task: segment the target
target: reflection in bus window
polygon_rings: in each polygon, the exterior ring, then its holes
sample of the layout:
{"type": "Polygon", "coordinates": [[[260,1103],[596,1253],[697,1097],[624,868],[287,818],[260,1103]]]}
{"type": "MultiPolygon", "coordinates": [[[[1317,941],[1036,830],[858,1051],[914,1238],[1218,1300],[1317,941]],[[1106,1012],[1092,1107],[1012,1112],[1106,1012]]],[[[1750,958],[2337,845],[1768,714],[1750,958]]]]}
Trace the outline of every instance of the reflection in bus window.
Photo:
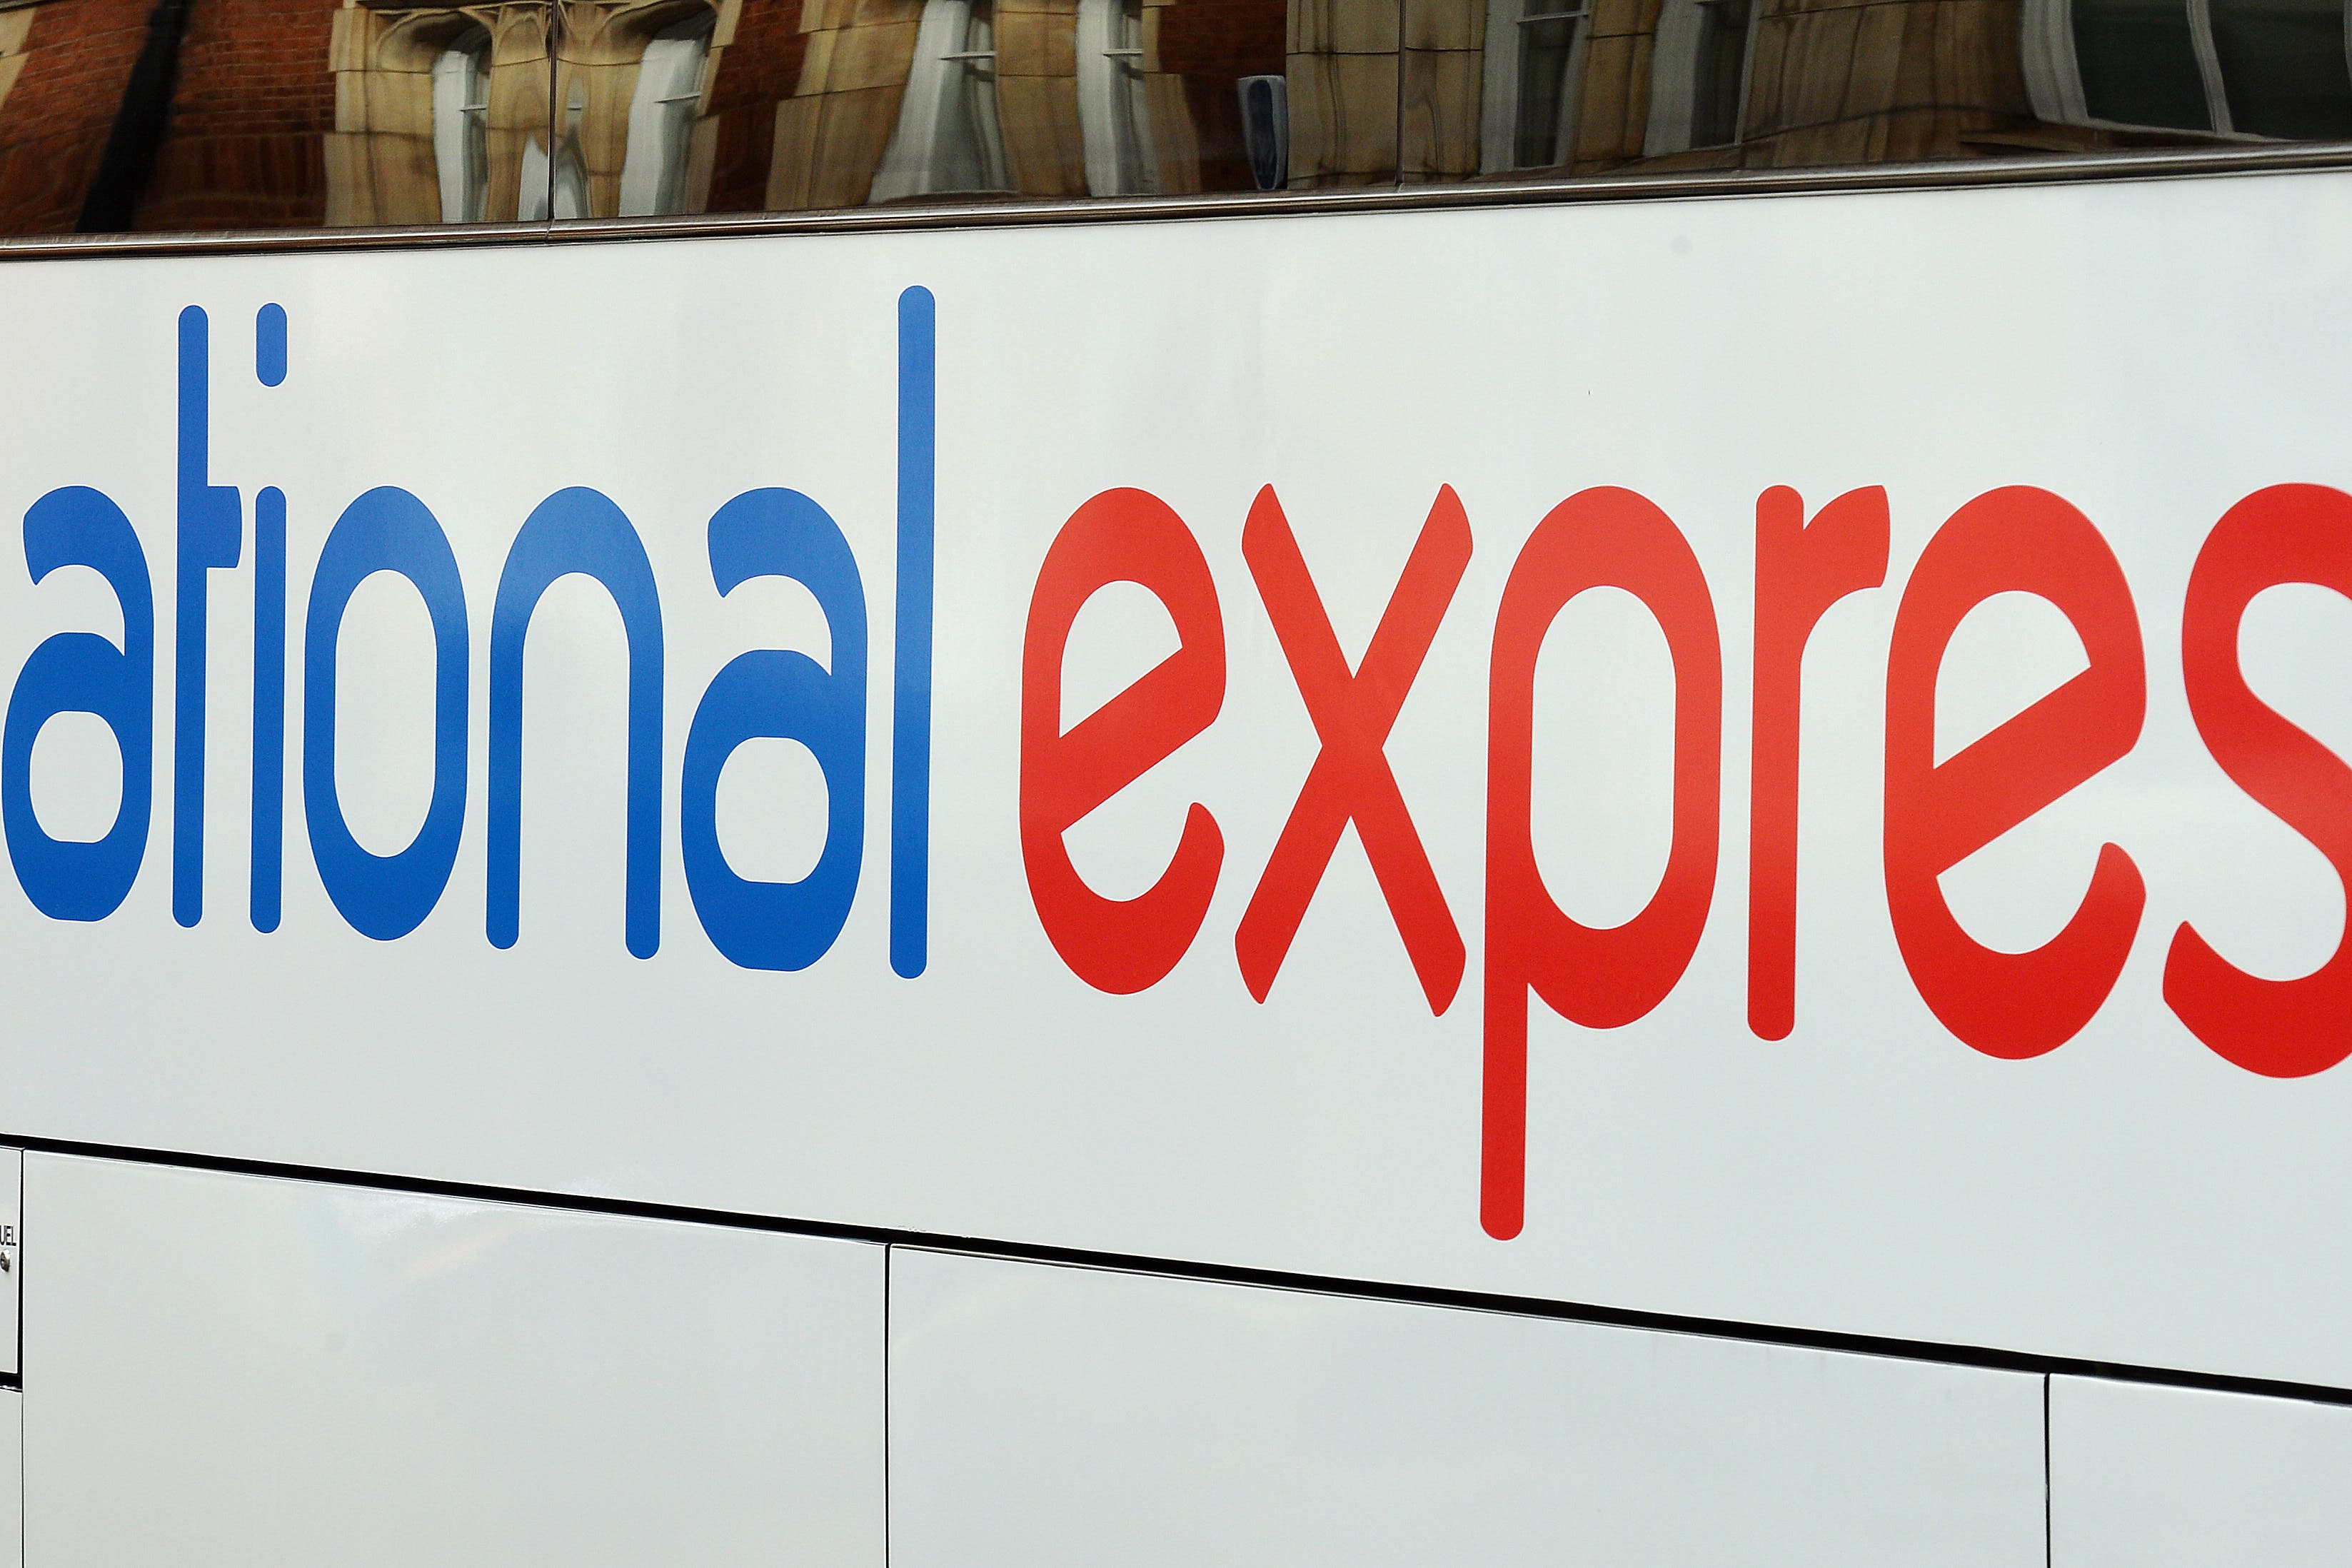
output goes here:
{"type": "Polygon", "coordinates": [[[620,182],[618,216],[633,216],[678,213],[686,210],[688,165],[714,16],[708,13],[664,29],[646,45],[629,111],[627,147],[620,182]]]}
{"type": "Polygon", "coordinates": [[[140,13],[75,13],[64,22],[45,10],[22,5],[0,15],[0,224],[16,233],[117,226],[136,193],[125,188],[119,167],[109,179],[100,179],[101,159],[133,60],[142,51],[140,13]],[[37,20],[46,25],[34,36],[37,20]]]}
{"type": "Polygon", "coordinates": [[[588,178],[582,144],[582,133],[586,109],[584,85],[576,74],[571,79],[559,144],[551,159],[536,135],[528,145],[523,164],[521,216],[527,221],[581,218],[592,216],[588,178]]]}
{"type": "Polygon", "coordinates": [[[549,215],[554,217],[635,217],[757,207],[764,193],[764,178],[744,167],[747,142],[765,130],[756,93],[774,90],[774,53],[790,35],[791,8],[773,0],[563,0],[557,94],[564,107],[547,163],[549,215]],[[728,92],[731,70],[749,89],[728,92]]]}
{"type": "Polygon", "coordinates": [[[489,35],[486,28],[476,26],[449,43],[434,65],[432,86],[432,124],[442,219],[446,222],[480,222],[484,216],[488,178],[488,135],[489,35]]]}
{"type": "Polygon", "coordinates": [[[1695,0],[1698,24],[1692,78],[1693,102],[1688,145],[1701,147],[1722,145],[1738,141],[1750,32],[1748,19],[1752,0],[1695,0]]]}
{"type": "Polygon", "coordinates": [[[1286,184],[1290,163],[1288,142],[1289,112],[1286,79],[1276,74],[1243,77],[1237,83],[1242,112],[1244,145],[1254,187],[1260,191],[1279,190],[1286,184]]]}
{"type": "Polygon", "coordinates": [[[1753,34],[1749,22],[1755,0],[1664,0],[1655,37],[1643,153],[1654,155],[1732,144],[1740,139],[1753,34]]]}
{"type": "MultiPolygon", "coordinates": [[[[319,42],[333,69],[325,75],[323,160],[317,172],[321,221],[329,225],[427,225],[438,222],[512,221],[528,197],[521,167],[527,144],[544,138],[547,110],[546,12],[543,6],[515,2],[469,9],[352,5],[328,13],[334,26],[319,42]]],[[[198,134],[184,105],[247,95],[257,107],[269,100],[265,83],[228,76],[196,49],[213,18],[258,0],[198,0],[165,152],[210,155],[192,171],[216,189],[236,175],[264,184],[278,165],[282,142],[198,134]]],[[[137,227],[168,226],[143,215],[137,227]]],[[[159,167],[156,185],[174,185],[159,167]]]]}
{"type": "Polygon", "coordinates": [[[2236,132],[2283,139],[2336,139],[2352,137],[2352,68],[2347,68],[2345,5],[2338,0],[2211,0],[2206,9],[2213,38],[2214,57],[2224,89],[2221,106],[2236,132]]]}
{"type": "Polygon", "coordinates": [[[1589,13],[1584,5],[1556,0],[1525,0],[1522,14],[1516,19],[1515,57],[1516,68],[1513,168],[1539,168],[1566,163],[1573,147],[1580,71],[1579,46],[1584,39],[1589,13]]]}
{"type": "Polygon", "coordinates": [[[2027,67],[2037,105],[2048,118],[2068,121],[2286,140],[2352,139],[2352,66],[2347,66],[2345,0],[2037,0],[2046,14],[2027,22],[2027,67]]]}
{"type": "Polygon", "coordinates": [[[1148,193],[1159,187],[1142,88],[1144,54],[1140,0],[1079,0],[1076,23],[1076,63],[1080,123],[1085,148],[1088,192],[1098,196],[1148,193]]]}
{"type": "Polygon", "coordinates": [[[936,196],[1002,195],[1046,199],[1786,169],[2352,138],[2346,0],[42,0],[0,3],[0,235],[482,222],[850,207],[936,196]]]}
{"type": "Polygon", "coordinates": [[[1294,169],[1288,114],[1259,129],[1273,168],[1253,172],[1238,83],[1258,79],[1261,105],[1286,106],[1290,0],[1078,0],[1013,11],[942,0],[919,52],[924,0],[498,0],[463,5],[389,0],[190,0],[166,7],[185,29],[150,36],[158,0],[48,0],[11,10],[0,0],[0,235],[115,229],[398,226],[845,206],[909,196],[998,192],[1048,198],[1380,183],[1396,178],[1395,0],[1297,0],[1345,9],[1369,4],[1388,17],[1376,58],[1357,37],[1301,47],[1300,68],[1320,83],[1316,127],[1294,169]],[[143,49],[170,56],[169,72],[131,73],[143,49]]]}
{"type": "Polygon", "coordinates": [[[901,101],[897,125],[872,184],[870,200],[879,202],[933,194],[993,193],[1009,189],[1003,130],[997,108],[997,56],[992,0],[926,0],[915,44],[915,56],[901,101]]]}
{"type": "Polygon", "coordinates": [[[567,143],[559,154],[551,175],[550,202],[551,216],[559,219],[589,216],[586,174],[575,141],[567,143]]]}
{"type": "Polygon", "coordinates": [[[2198,54],[2198,45],[2185,0],[2078,0],[2074,8],[2074,50],[2080,73],[2080,110],[2074,116],[2119,123],[2203,131],[2216,128],[2198,54]]]}

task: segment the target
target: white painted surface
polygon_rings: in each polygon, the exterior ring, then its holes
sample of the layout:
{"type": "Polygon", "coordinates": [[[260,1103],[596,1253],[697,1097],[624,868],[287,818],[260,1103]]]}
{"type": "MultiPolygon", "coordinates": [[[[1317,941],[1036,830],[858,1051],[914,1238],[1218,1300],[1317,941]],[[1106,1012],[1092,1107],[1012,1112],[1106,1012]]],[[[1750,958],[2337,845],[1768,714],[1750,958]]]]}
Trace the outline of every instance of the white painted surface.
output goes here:
{"type": "Polygon", "coordinates": [[[2352,1409],[2302,1401],[2062,1377],[2052,1380],[2052,1568],[2340,1568],[2352,1548],[2352,1409]]]}
{"type": "Polygon", "coordinates": [[[30,1204],[55,1241],[27,1297],[26,1537],[32,1562],[74,1563],[607,1564],[882,1562],[882,1252],[861,1245],[37,1155],[26,1162],[30,1204]]]}
{"type": "Polygon", "coordinates": [[[16,1390],[0,1391],[0,1568],[18,1568],[23,1561],[23,1399],[16,1390]]]}
{"type": "Polygon", "coordinates": [[[1612,1568],[1927,1566],[2039,1568],[2043,1560],[2041,1384],[2039,1378],[1531,1319],[900,1249],[892,1251],[892,1554],[897,1568],[1046,1568],[1058,1564],[1612,1564],[1612,1568]]]}
{"type": "MultiPolygon", "coordinates": [[[[2352,1070],[2262,1079],[2200,1045],[2161,1000],[2166,943],[2189,920],[2234,962],[2274,978],[2307,973],[2338,942],[2343,893],[2320,855],[2231,784],[2196,739],[2178,668],[2181,585],[2213,521],[2259,486],[2352,481],[2352,174],[2013,189],[632,245],[11,264],[0,302],[0,521],[58,485],[101,485],[138,526],[158,590],[156,805],[143,867],[125,905],[96,924],[44,919],[0,873],[0,1071],[12,1133],[651,1201],[2352,1386],[2352,1070]],[[1708,577],[1725,656],[1723,847],[1705,936],[1674,994],[1635,1024],[1597,1032],[1533,1010],[1526,1232],[1498,1244],[1478,1226],[1486,678],[1503,581],[1547,508],[1596,484],[1638,488],[1679,523],[1708,577]],[[289,763],[284,926],[265,937],[247,925],[250,570],[212,573],[207,910],[193,931],[170,916],[174,314],[192,300],[212,312],[212,482],[288,495],[292,642],[327,530],[366,487],[407,486],[448,530],[467,595],[474,698],[465,832],[446,893],[413,934],[376,942],[346,925],[322,892],[289,763]],[[2131,581],[2148,658],[2148,722],[2133,754],[1948,873],[1958,915],[1980,942],[2030,946],[2062,926],[2106,841],[2137,860],[2149,900],[2121,982],[2083,1034],[2037,1060],[1992,1060],[1954,1039],[1919,999],[1889,927],[1882,858],[1884,670],[1898,590],[1933,531],[1969,498],[2020,481],[2050,487],[2099,524],[2131,581]],[[1040,560],[1076,506],[1111,486],[1148,487],[1194,530],[1218,584],[1230,673],[1217,723],[1069,835],[1084,875],[1123,894],[1156,877],[1192,802],[1216,816],[1226,856],[1205,925],[1169,977],[1134,996],[1093,991],[1058,962],[1032,908],[1017,834],[1022,629],[1040,560]],[[864,873],[845,930],[824,959],[793,974],[735,968],[698,927],[677,851],[677,778],[692,714],[717,669],[745,650],[810,644],[769,584],[715,594],[705,527],[723,501],[756,486],[792,486],[824,504],[857,552],[873,637],[864,873]],[[1477,548],[1388,749],[1470,960],[1459,997],[1433,1018],[1354,834],[1345,835],[1268,1000],[1250,999],[1234,934],[1318,746],[1238,544],[1262,484],[1276,486],[1349,658],[1360,655],[1440,484],[1458,488],[1477,548]],[[621,948],[623,651],[612,605],[580,577],[551,591],[530,633],[520,942],[485,940],[488,657],[496,584],[523,517],[562,486],[597,486],[634,521],[660,584],[666,638],[661,951],[640,963],[621,948]],[[1798,1024],[1784,1041],[1746,1028],[1746,722],[1755,498],[1785,482],[1810,502],[1883,483],[1895,515],[1891,584],[1830,610],[1808,654],[1798,1024]],[[898,292],[919,283],[940,302],[940,553],[930,968],[900,981],[886,960],[898,292]],[[291,371],[274,390],[250,373],[254,310],[272,300],[291,313],[291,371]]],[[[1608,639],[1544,673],[1535,839],[1565,907],[1597,910],[1656,869],[1630,857],[1669,787],[1650,749],[1586,747],[1574,720],[1662,707],[1655,644],[1608,639]]],[[[352,821],[399,836],[421,819],[422,619],[393,584],[344,624],[354,683],[346,719],[352,821]]],[[[2340,752],[2352,751],[2352,605],[2321,591],[2264,595],[2244,635],[2254,688],[2340,752]]],[[[32,584],[0,549],[0,683],[53,631],[113,631],[111,599],[79,568],[32,584]]],[[[1955,717],[2072,673],[2000,625],[1945,673],[1955,717]]],[[[111,788],[112,754],[81,726],[35,764],[40,803],[111,788]]],[[[1111,691],[1140,670],[1072,655],[1072,683],[1111,691]]],[[[799,838],[781,830],[743,863],[782,865],[799,838]]],[[[289,758],[300,757],[300,658],[293,661],[289,758]]],[[[814,808],[777,784],[775,819],[814,808]]]]}

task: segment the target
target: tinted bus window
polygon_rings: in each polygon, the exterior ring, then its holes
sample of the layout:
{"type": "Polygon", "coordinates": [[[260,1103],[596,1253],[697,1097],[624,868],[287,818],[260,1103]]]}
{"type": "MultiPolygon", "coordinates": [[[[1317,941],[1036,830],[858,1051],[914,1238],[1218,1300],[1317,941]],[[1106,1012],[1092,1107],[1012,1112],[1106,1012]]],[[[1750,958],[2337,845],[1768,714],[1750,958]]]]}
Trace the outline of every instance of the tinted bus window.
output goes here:
{"type": "Polygon", "coordinates": [[[2267,144],[2352,138],[2352,79],[2343,0],[1878,0],[1829,8],[1797,0],[562,0],[456,6],[364,0],[38,0],[0,9],[0,233],[11,235],[534,223],[718,214],[1550,180],[2267,144]]]}

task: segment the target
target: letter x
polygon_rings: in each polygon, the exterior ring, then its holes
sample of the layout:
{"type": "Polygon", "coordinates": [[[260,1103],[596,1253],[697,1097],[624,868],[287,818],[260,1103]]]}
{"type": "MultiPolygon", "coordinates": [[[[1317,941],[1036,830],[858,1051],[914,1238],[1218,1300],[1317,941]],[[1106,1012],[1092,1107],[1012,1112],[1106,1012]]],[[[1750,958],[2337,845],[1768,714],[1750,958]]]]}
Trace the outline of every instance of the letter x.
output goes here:
{"type": "Polygon", "coordinates": [[[1471,539],[1465,511],[1451,487],[1442,488],[1359,667],[1351,673],[1288,523],[1270,486],[1261,490],[1250,510],[1243,536],[1244,553],[1322,745],[1235,932],[1235,949],[1245,983],[1255,999],[1264,1002],[1347,825],[1352,821],[1434,1014],[1444,1014],[1457,992],[1465,969],[1465,949],[1383,751],[1385,742],[1470,560],[1471,539]]]}

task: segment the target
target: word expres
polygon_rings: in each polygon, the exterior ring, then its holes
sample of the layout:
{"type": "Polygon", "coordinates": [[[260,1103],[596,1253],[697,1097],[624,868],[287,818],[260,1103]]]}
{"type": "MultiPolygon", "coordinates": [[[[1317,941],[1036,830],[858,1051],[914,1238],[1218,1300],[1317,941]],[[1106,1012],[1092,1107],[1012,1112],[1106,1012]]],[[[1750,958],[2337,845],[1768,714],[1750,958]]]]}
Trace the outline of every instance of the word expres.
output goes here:
{"type": "MultiPolygon", "coordinates": [[[[1718,878],[1723,675],[1715,605],[1696,556],[1671,519],[1634,491],[1598,487],[1568,498],[1545,516],[1511,565],[1493,630],[1489,672],[1484,983],[1483,1224],[1502,1239],[1523,1227],[1528,996],[1580,1026],[1610,1030],[1643,1018],[1678,984],[1702,936],[1718,878]],[[1580,925],[1554,903],[1538,870],[1530,826],[1534,679],[1546,632],[1571,599],[1602,586],[1635,595],[1665,634],[1674,675],[1672,844],[1659,887],[1636,917],[1611,929],[1580,925]]],[[[1933,1013],[1963,1042],[1993,1057],[2024,1059],[2054,1050],[2087,1025],[2115,985],[2140,925],[2146,887],[2125,849],[2103,845],[2087,893],[2060,934],[2029,952],[1998,952],[1969,938],[1944,900],[1938,876],[2129,753],[2143,729],[2147,688],[2139,620],[2121,564],[2090,520],[2050,491],[2010,487],[1974,499],[1939,528],[1903,588],[1888,652],[1883,858],[1889,914],[1909,975],[1933,1013]],[[2065,615],[2082,639],[2089,668],[1943,763],[1935,762],[1935,691],[1947,645],[1975,605],[2011,591],[2042,596],[2065,615]]],[[[1021,833],[1034,905],[1068,967],[1107,992],[1140,991],[1169,973],[1198,933],[1218,879],[1223,847],[1214,819],[1195,803],[1168,870],[1137,900],[1102,899],[1078,879],[1062,834],[1214,721],[1226,677],[1219,603],[1203,552],[1177,514],[1145,492],[1119,489],[1082,506],[1050,548],[1032,600],[1024,658],[1021,833]],[[1063,650],[1078,609],[1099,587],[1138,582],[1161,600],[1180,633],[1180,650],[1066,733],[1057,732],[1063,650]]],[[[1349,669],[1272,489],[1262,490],[1244,525],[1242,551],[1322,744],[1234,936],[1244,983],[1263,1001],[1346,826],[1353,822],[1433,1014],[1450,1006],[1465,973],[1465,949],[1382,749],[1468,563],[1471,532],[1453,490],[1442,489],[1360,662],[1349,669]]],[[[2204,745],[2232,781],[2321,850],[2352,895],[2352,768],[2253,696],[2238,665],[2238,627],[2250,601],[2273,584],[2307,582],[2352,596],[2352,496],[2312,485],[2266,488],[2231,508],[2203,542],[2186,594],[2181,648],[2189,704],[2204,745]]],[[[1777,1040],[1793,1030],[1801,668],[1809,636],[1832,605],[1886,583],[1891,523],[1884,489],[1850,491],[1807,518],[1797,492],[1775,487],[1759,498],[1756,542],[1748,988],[1752,1032],[1777,1040]]],[[[2234,1064],[2275,1078],[2315,1074],[2352,1055],[2352,926],[2318,972],[2275,981],[2234,968],[2185,922],[2171,937],[2163,999],[2197,1037],[2234,1064]]]]}
{"type": "MultiPolygon", "coordinates": [[[[1681,981],[1705,929],[1718,875],[1723,695],[1720,635],[1707,580],[1676,524],[1636,492],[1600,487],[1569,497],[1542,519],[1511,566],[1493,628],[1487,700],[1481,1221],[1499,1239],[1523,1228],[1529,996],[1580,1026],[1616,1029],[1650,1014],[1681,981]],[[1570,600],[1601,586],[1634,595],[1663,630],[1674,669],[1672,841],[1660,885],[1638,915],[1613,928],[1582,926],[1551,900],[1531,840],[1534,677],[1545,634],[1570,600]]],[[[2137,936],[2146,900],[2142,876],[2121,847],[2105,844],[2081,904],[2057,937],[2021,953],[1971,940],[1944,901],[1938,876],[2129,753],[2146,719],[2146,653],[2123,568],[2094,524],[2054,493],[2009,487],[1969,501],[1937,531],[1902,590],[1887,658],[1883,866],[1893,932],[1920,996],[1960,1041],[2000,1058],[2043,1055],[2080,1032],[2107,998],[2137,936]],[[1939,764],[1934,755],[1935,691],[1947,645],[1975,605],[2012,591],[2041,596],[2068,617],[2088,657],[2084,671],[1939,764]]],[[[1115,900],[1091,889],[1067,855],[1064,834],[1215,721],[1227,683],[1223,612],[1207,557],[1181,518],[1147,491],[1113,489],[1083,504],[1058,531],[1035,578],[1021,654],[1019,836],[1033,906],[1062,962],[1097,990],[1132,994],[1166,977],[1196,940],[1222,873],[1225,845],[1212,813],[1193,803],[1169,866],[1141,896],[1115,900]],[[1179,634],[1176,651],[1066,732],[1059,721],[1066,647],[1082,606],[1112,583],[1136,583],[1161,602],[1179,634]]],[[[709,521],[707,558],[719,594],[766,574],[804,584],[827,619],[831,668],[789,649],[743,652],[713,677],[688,721],[677,806],[682,862],[696,915],[717,950],[742,967],[793,972],[824,957],[844,927],[861,876],[866,758],[867,603],[855,554],[834,519],[804,494],[762,488],[730,500],[709,521]],[[737,746],[769,736],[806,745],[827,784],[827,836],[814,868],[792,884],[740,879],[720,851],[714,808],[720,771],[737,746]]],[[[303,616],[300,761],[307,837],[324,891],[352,928],[379,941],[405,936],[436,907],[454,869],[466,811],[471,640],[464,585],[446,534],[416,496],[383,486],[353,500],[323,542],[303,616]],[[339,806],[335,773],[338,629],[353,592],[377,572],[405,578],[427,607],[435,645],[434,785],[423,825],[404,849],[379,856],[357,844],[339,806]]],[[[1467,950],[1383,750],[1471,559],[1469,521],[1451,488],[1441,490],[1363,656],[1350,667],[1271,487],[1247,514],[1242,552],[1321,743],[1234,934],[1244,984],[1264,1001],[1348,826],[1354,826],[1433,1015],[1449,1009],[1465,974],[1467,950]]],[[[102,921],[125,900],[142,863],[151,814],[155,649],[152,580],[142,545],[119,505],[75,486],[41,496],[23,521],[32,580],[73,564],[98,571],[121,604],[123,641],[65,631],[33,649],[10,692],[0,743],[0,828],[27,899],[53,920],[102,921]],[[48,719],[92,713],[115,734],[124,776],[115,823],[95,842],[51,838],[31,805],[30,752],[48,719]]],[[[524,637],[545,590],[572,574],[594,579],[617,605],[627,646],[625,935],[629,952],[649,958],[660,943],[664,626],[650,560],[625,513],[599,491],[572,488],[536,506],[509,547],[494,595],[488,647],[487,938],[505,949],[519,933],[524,637]]],[[[2311,485],[2266,488],[2232,507],[2204,540],[2187,588],[2180,646],[2195,728],[2227,776],[2320,850],[2352,893],[2352,768],[2252,695],[2238,665],[2238,627],[2251,600],[2273,584],[2313,584],[2352,596],[2352,496],[2311,485]]],[[[1811,632],[1840,599],[1886,585],[1891,523],[1884,489],[1855,489],[1807,516],[1797,492],[1774,487],[1759,498],[1756,532],[1748,970],[1749,1026],[1769,1040],[1793,1030],[1801,665],[1811,632]]],[[[908,979],[927,967],[936,402],[935,302],[918,288],[899,299],[898,478],[889,835],[890,963],[908,979]]],[[[208,320],[192,306],[180,317],[172,906],[183,926],[203,915],[207,584],[244,554],[239,492],[208,481],[208,320]]],[[[2197,1038],[2247,1070],[2284,1079],[2324,1071],[2352,1053],[2352,928],[2315,973],[2275,981],[2234,968],[2185,922],[2170,938],[2162,996],[2197,1038]]],[[[251,923],[277,929],[282,883],[288,637],[286,498],[264,488],[255,502],[251,923]]],[[[257,375],[268,386],[286,378],[286,315],[271,305],[257,320],[257,375]]]]}

